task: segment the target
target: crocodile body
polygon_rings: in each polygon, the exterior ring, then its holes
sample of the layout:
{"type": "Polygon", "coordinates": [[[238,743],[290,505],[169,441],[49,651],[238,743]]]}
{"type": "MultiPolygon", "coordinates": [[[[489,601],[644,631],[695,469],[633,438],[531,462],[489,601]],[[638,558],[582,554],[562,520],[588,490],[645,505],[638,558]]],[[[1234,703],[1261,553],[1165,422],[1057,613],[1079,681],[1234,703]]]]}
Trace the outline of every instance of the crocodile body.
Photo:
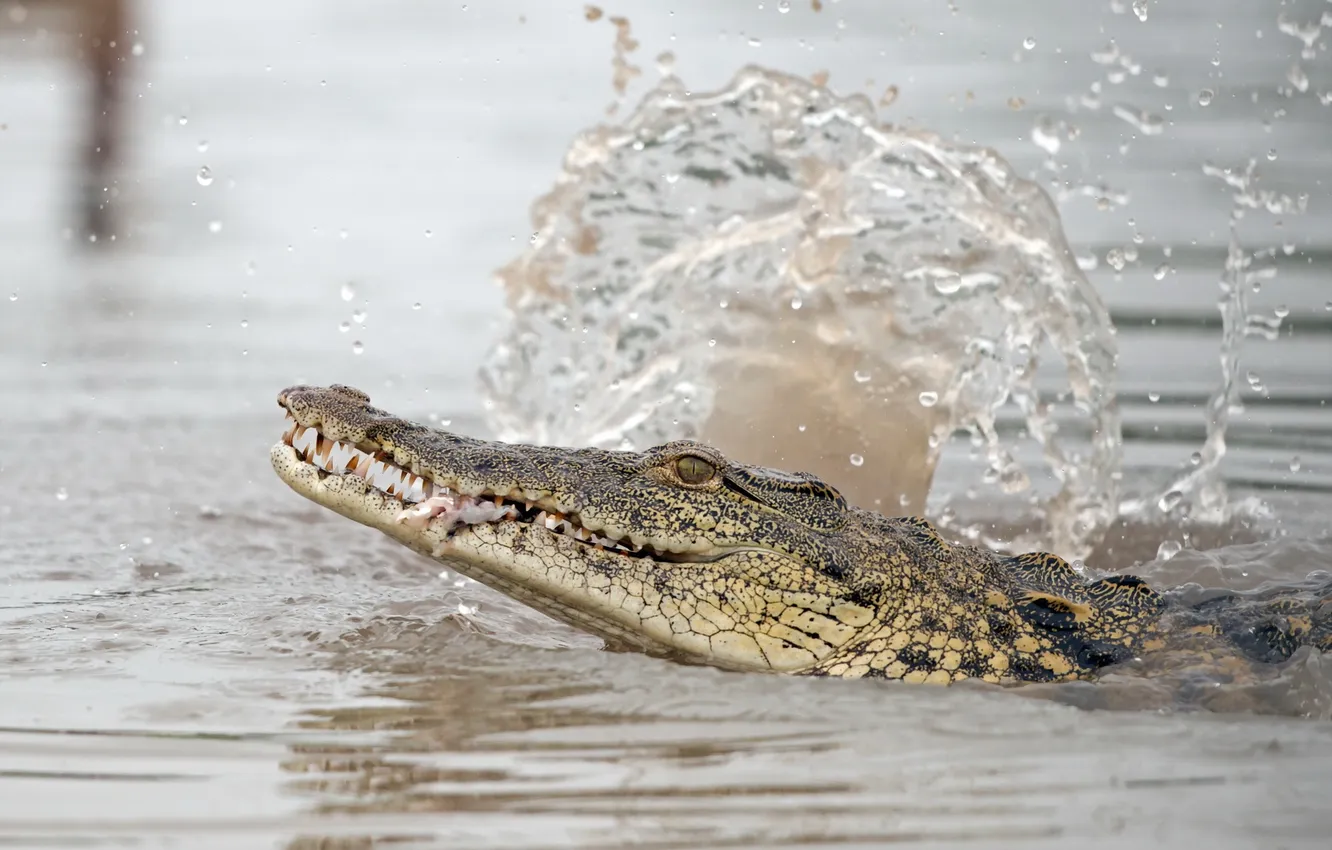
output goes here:
{"type": "Polygon", "coordinates": [[[678,441],[640,453],[514,445],[470,438],[407,421],[371,406],[364,392],[336,386],[287,388],[279,397],[289,428],[270,453],[276,473],[297,492],[559,620],[601,637],[610,645],[729,669],[945,683],[974,678],[1000,684],[1092,678],[1110,665],[1155,652],[1186,650],[1194,657],[1281,661],[1305,643],[1332,651],[1332,609],[1325,591],[1185,606],[1129,574],[1090,579],[1053,554],[1007,555],[945,541],[923,518],[887,517],[849,505],[837,490],[815,477],[740,464],[697,442],[678,441]]]}

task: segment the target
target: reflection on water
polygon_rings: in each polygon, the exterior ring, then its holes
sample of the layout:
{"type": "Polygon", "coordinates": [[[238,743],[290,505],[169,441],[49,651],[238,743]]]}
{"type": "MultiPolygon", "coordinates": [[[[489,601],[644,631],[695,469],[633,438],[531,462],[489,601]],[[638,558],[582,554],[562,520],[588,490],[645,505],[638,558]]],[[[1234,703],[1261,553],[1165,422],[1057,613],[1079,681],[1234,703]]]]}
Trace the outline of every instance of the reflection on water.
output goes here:
{"type": "Polygon", "coordinates": [[[1233,840],[1235,828],[1247,833],[1253,816],[1270,823],[1296,813],[1324,825],[1332,822],[1311,795],[1327,775],[1319,760],[1332,744],[1324,728],[1303,725],[1187,724],[1137,715],[1093,715],[1043,702],[957,690],[942,714],[937,692],[886,683],[852,683],[731,674],[624,656],[523,651],[511,663],[497,664],[483,645],[455,641],[387,665],[388,683],[371,692],[383,705],[313,712],[300,726],[307,731],[377,733],[363,745],[339,745],[337,736],[293,747],[284,769],[301,774],[288,785],[327,812],[359,816],[389,812],[444,815],[431,832],[443,846],[523,846],[554,829],[576,846],[790,846],[807,842],[1034,841],[1107,832],[1122,837],[1175,835],[1233,840]],[[1013,741],[1041,742],[1015,752],[1013,741]],[[1270,808],[1273,799],[1284,799],[1282,815],[1270,808]],[[1211,809],[1220,798],[1237,809],[1211,809]]]}

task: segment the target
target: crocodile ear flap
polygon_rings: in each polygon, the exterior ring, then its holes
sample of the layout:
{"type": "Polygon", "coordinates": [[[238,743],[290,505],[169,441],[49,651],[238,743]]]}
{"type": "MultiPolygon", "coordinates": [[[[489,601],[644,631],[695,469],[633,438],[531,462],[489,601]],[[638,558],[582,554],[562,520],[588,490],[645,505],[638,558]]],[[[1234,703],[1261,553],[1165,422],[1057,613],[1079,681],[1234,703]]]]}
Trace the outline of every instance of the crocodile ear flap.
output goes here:
{"type": "Polygon", "coordinates": [[[724,482],[725,486],[820,531],[837,531],[845,522],[848,504],[838,490],[812,474],[799,472],[793,473],[732,463],[725,469],[724,482]]]}
{"type": "Polygon", "coordinates": [[[1080,629],[1097,617],[1097,610],[1088,604],[1071,600],[1054,594],[1036,591],[1028,591],[1019,597],[1016,606],[1019,615],[1032,624],[1045,629],[1067,631],[1080,629]]]}

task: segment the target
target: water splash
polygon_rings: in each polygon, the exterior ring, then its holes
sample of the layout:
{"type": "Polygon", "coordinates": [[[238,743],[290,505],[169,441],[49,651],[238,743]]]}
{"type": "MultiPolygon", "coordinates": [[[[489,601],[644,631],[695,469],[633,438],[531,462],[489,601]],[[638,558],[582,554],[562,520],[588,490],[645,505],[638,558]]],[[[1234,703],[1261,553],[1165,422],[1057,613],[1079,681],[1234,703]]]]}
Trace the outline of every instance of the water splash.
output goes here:
{"type": "Polygon", "coordinates": [[[793,76],[748,66],[720,91],[695,94],[668,77],[621,124],[590,129],[573,143],[554,188],[533,205],[534,243],[499,272],[512,317],[481,372],[490,423],[500,439],[637,448],[679,437],[698,437],[749,461],[806,469],[837,481],[853,500],[873,507],[920,510],[943,443],[958,429],[971,430],[988,452],[986,481],[1008,494],[1026,491],[1031,482],[995,426],[999,409],[1011,401],[1023,415],[1061,489],[1048,503],[1050,547],[1080,558],[1115,517],[1121,428],[1112,387],[1116,348],[1107,312],[1068,250],[1054,203],[990,149],[953,144],[932,133],[883,126],[865,96],[837,97],[828,89],[793,76]],[[1051,401],[1034,386],[1039,354],[1048,342],[1066,361],[1073,405],[1092,430],[1089,458],[1067,455],[1054,438],[1051,401]]]}
{"type": "MultiPolygon", "coordinates": [[[[1203,173],[1221,181],[1233,191],[1227,254],[1219,281],[1222,294],[1217,304],[1222,318],[1222,335],[1220,343],[1221,382],[1206,406],[1206,433],[1202,447],[1157,498],[1126,499],[1119,511],[1126,517],[1147,518],[1155,507],[1163,514],[1185,516],[1196,522],[1223,523],[1236,514],[1264,510],[1253,500],[1231,503],[1220,467],[1227,450],[1226,433],[1232,416],[1241,406],[1240,392],[1245,384],[1257,391],[1262,389],[1260,377],[1249,371],[1241,382],[1241,362],[1246,337],[1258,336],[1273,340],[1288,310],[1278,310],[1272,317],[1249,314],[1249,294],[1277,274],[1274,265],[1257,265],[1264,252],[1243,249],[1239,229],[1248,211],[1262,211],[1278,216],[1300,215],[1307,209],[1308,195],[1293,195],[1261,188],[1257,160],[1251,158],[1243,168],[1230,168],[1204,163],[1203,173]]],[[[1270,261],[1275,255],[1275,249],[1265,252],[1270,261]]]]}

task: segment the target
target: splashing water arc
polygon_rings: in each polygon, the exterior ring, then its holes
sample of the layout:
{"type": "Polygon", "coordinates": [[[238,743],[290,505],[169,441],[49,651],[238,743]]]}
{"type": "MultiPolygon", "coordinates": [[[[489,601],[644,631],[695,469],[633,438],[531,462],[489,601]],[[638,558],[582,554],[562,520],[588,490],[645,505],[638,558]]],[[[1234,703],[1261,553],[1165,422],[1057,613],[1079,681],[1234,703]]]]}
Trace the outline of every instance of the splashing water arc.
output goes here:
{"type": "Polygon", "coordinates": [[[1070,557],[1082,557],[1115,518],[1121,435],[1113,388],[1116,346],[1107,311],[1071,256],[1051,199],[989,149],[953,144],[931,133],[882,125],[867,97],[845,97],[794,76],[748,66],[719,92],[691,94],[675,77],[664,80],[621,125],[596,127],[575,139],[553,189],[533,205],[533,245],[499,271],[511,318],[480,374],[491,425],[501,439],[628,448],[684,437],[700,438],[745,461],[811,471],[836,483],[853,502],[890,514],[922,511],[942,445],[957,430],[969,430],[987,454],[986,482],[1007,493],[1024,492],[1032,483],[995,426],[1000,407],[1014,403],[1061,489],[1046,503],[1048,546],[1070,557]],[[1076,415],[1088,421],[1092,435],[1087,458],[1068,453],[1055,442],[1051,402],[1035,388],[1037,357],[1046,343],[1064,356],[1076,415]]]}

